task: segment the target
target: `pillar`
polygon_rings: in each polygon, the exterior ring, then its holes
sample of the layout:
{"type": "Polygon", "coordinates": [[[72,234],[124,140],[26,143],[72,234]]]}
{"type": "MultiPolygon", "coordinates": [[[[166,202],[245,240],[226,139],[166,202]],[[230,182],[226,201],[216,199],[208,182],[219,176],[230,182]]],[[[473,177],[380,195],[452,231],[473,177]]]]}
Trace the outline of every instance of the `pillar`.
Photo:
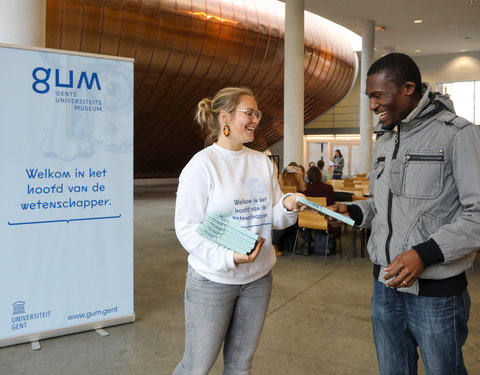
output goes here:
{"type": "Polygon", "coordinates": [[[46,0],[0,0],[0,43],[29,46],[45,47],[46,29],[46,0]]]}
{"type": "Polygon", "coordinates": [[[369,173],[372,155],[372,136],[373,132],[372,119],[372,113],[369,108],[369,98],[365,95],[366,89],[366,84],[367,72],[373,61],[375,40],[374,39],[374,21],[368,20],[362,22],[362,41],[361,64],[361,69],[360,100],[360,165],[361,173],[369,173]]]}
{"type": "Polygon", "coordinates": [[[284,166],[293,161],[299,163],[303,163],[303,144],[304,122],[304,4],[304,0],[285,0],[285,53],[284,88],[284,166]]]}

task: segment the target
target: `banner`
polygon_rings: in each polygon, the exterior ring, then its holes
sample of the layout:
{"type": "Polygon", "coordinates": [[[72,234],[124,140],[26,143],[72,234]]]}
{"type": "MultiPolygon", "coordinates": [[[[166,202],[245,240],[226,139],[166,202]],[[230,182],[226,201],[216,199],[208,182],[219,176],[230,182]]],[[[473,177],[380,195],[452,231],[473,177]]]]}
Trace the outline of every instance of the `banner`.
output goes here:
{"type": "Polygon", "coordinates": [[[42,49],[30,50],[0,44],[0,78],[2,93],[0,103],[0,171],[1,175],[0,196],[0,347],[91,329],[134,321],[133,300],[133,60],[42,49]]]}

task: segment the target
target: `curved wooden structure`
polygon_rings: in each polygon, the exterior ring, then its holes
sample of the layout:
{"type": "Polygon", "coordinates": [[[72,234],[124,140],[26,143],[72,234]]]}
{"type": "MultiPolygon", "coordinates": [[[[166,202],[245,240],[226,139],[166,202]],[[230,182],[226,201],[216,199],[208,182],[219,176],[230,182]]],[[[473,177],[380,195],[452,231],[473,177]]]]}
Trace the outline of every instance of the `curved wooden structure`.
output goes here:
{"type": "MultiPolygon", "coordinates": [[[[251,87],[255,92],[259,107],[265,113],[251,147],[262,151],[283,138],[284,22],[284,3],[271,0],[47,0],[47,47],[61,49],[135,58],[135,178],[176,177],[193,154],[203,147],[203,140],[192,119],[197,103],[201,98],[212,95],[221,87],[242,85],[251,87]]],[[[348,41],[334,24],[318,16],[305,12],[305,124],[314,119],[337,103],[348,91],[354,80],[356,59],[348,41]]]]}

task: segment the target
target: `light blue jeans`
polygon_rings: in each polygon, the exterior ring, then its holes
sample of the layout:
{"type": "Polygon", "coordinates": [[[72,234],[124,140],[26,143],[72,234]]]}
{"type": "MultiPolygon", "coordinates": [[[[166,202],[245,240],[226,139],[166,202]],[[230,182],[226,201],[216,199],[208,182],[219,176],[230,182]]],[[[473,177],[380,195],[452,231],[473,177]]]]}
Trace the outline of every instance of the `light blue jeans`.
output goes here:
{"type": "Polygon", "coordinates": [[[185,350],[183,358],[174,371],[174,375],[207,375],[216,360],[223,343],[224,367],[223,375],[236,375],[249,374],[251,369],[253,356],[256,350],[264,322],[270,298],[272,283],[272,271],[256,281],[242,285],[219,284],[204,278],[189,266],[186,278],[185,297],[185,350]]]}
{"type": "Polygon", "coordinates": [[[468,333],[467,323],[470,309],[470,298],[467,290],[457,295],[446,297],[433,297],[419,296],[389,288],[375,279],[371,306],[372,314],[372,325],[379,367],[381,375],[412,375],[417,374],[418,355],[417,350],[418,346],[427,375],[462,375],[467,374],[464,364],[462,353],[462,347],[466,340],[468,333]]]}

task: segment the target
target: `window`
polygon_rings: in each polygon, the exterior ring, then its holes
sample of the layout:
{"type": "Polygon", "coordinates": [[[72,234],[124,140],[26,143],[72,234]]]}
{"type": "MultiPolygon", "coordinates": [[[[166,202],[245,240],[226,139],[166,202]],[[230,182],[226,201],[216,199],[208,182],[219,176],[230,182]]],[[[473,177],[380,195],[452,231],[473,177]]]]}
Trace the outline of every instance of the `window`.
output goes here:
{"type": "MultiPolygon", "coordinates": [[[[309,142],[308,145],[308,161],[310,162],[314,162],[316,166],[318,160],[324,160],[325,162],[325,170],[327,169],[328,165],[328,143],[319,143],[309,142]]],[[[308,163],[306,167],[308,170],[308,163]]]]}
{"type": "Polygon", "coordinates": [[[436,89],[443,94],[448,94],[453,102],[456,114],[476,124],[480,124],[480,81],[467,81],[463,82],[437,83],[436,89]]]}
{"type": "MultiPolygon", "coordinates": [[[[325,162],[325,171],[329,167],[329,163],[333,158],[336,149],[339,149],[344,158],[343,178],[349,177],[363,172],[360,167],[360,151],[359,140],[351,140],[347,141],[341,140],[327,140],[326,142],[309,140],[307,142],[307,152],[306,157],[308,161],[316,162],[322,158],[325,162]]],[[[332,168],[330,168],[328,173],[332,174],[333,172],[332,168]]]]}

